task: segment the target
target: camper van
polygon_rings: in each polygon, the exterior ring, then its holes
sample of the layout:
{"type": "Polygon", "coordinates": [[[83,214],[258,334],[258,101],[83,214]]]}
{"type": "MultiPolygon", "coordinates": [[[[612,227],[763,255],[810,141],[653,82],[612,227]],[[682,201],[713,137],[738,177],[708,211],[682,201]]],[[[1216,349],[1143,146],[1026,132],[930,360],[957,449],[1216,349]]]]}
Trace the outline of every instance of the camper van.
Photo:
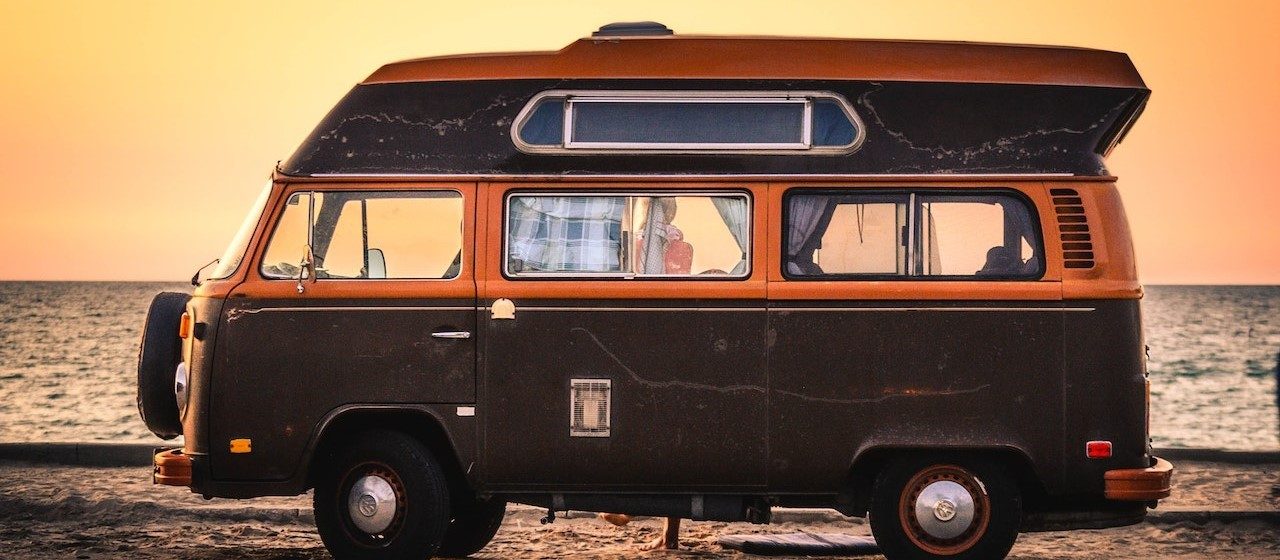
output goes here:
{"type": "Polygon", "coordinates": [[[195,293],[156,295],[147,318],[139,364],[139,405],[145,423],[157,436],[183,440],[155,454],[154,482],[224,499],[314,493],[315,520],[325,545],[338,559],[464,556],[481,550],[500,527],[507,503],[579,511],[768,523],[774,508],[827,508],[868,521],[887,558],[1002,558],[1021,532],[1131,525],[1170,493],[1172,467],[1149,447],[1149,390],[1133,247],[1119,191],[1103,162],[1137,120],[1150,93],[1126,54],[1078,48],[942,42],[678,35],[658,23],[608,25],[556,52],[448,56],[389,63],[352,88],[272,176],[222,258],[195,278],[195,293]]]}

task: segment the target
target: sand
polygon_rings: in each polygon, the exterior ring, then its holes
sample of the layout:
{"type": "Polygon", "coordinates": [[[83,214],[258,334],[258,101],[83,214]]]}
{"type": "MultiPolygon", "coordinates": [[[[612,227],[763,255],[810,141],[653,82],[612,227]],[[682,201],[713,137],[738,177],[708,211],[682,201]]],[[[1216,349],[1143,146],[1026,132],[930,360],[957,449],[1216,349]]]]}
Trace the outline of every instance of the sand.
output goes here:
{"type": "MultiPolygon", "coordinates": [[[[314,530],[309,497],[206,501],[182,488],[152,486],[147,468],[85,468],[0,462],[0,558],[152,559],[189,558],[311,559],[329,557],[314,530]]],[[[540,525],[541,510],[514,505],[494,542],[476,557],[499,559],[654,557],[712,559],[747,557],[718,547],[715,539],[722,534],[756,532],[822,532],[867,535],[870,530],[862,519],[846,519],[835,514],[810,516],[805,523],[785,522],[765,526],[706,522],[684,522],[681,552],[641,553],[636,547],[656,535],[662,523],[655,519],[640,519],[621,529],[587,515],[559,519],[551,525],[540,525]]],[[[1103,530],[1023,534],[1009,557],[1021,559],[1164,558],[1280,558],[1280,525],[1272,521],[1253,519],[1234,521],[1161,521],[1129,527],[1103,530]]],[[[1280,511],[1280,465],[1239,465],[1179,462],[1174,497],[1162,504],[1160,511],[1213,510],[1280,511]]]]}

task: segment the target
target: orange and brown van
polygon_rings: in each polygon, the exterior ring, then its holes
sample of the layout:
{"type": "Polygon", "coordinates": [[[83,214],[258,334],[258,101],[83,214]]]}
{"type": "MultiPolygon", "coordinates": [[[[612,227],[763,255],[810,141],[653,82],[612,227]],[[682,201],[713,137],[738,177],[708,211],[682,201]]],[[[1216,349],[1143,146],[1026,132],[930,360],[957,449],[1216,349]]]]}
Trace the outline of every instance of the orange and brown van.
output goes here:
{"type": "Polygon", "coordinates": [[[1171,464],[1152,456],[1148,437],[1148,384],[1131,234],[1106,157],[1136,121],[1150,93],[1126,54],[1089,49],[966,43],[675,35],[659,24],[613,24],[556,52],[454,56],[389,63],[354,88],[276,172],[226,253],[191,294],[160,294],[151,308],[141,353],[139,399],[145,423],[160,437],[184,436],[182,446],[156,454],[155,481],[216,498],[314,493],[315,520],[327,548],[340,559],[469,555],[483,548],[499,528],[507,502],[571,510],[767,523],[774,507],[819,507],[868,518],[888,558],[1003,558],[1020,532],[1136,524],[1170,490],[1171,464]]]}

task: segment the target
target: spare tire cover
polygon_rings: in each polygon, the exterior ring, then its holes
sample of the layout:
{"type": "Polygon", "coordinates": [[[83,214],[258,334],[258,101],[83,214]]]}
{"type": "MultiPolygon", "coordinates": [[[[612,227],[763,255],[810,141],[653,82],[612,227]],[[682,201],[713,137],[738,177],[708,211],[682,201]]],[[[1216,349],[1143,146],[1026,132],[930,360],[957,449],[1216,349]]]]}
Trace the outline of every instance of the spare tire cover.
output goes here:
{"type": "Polygon", "coordinates": [[[172,439],[183,432],[174,390],[174,376],[176,368],[181,359],[181,340],[178,335],[180,319],[190,298],[188,294],[173,292],[161,292],[154,297],[149,308],[141,339],[138,362],[138,376],[137,399],[139,413],[149,430],[162,439],[172,439]]]}

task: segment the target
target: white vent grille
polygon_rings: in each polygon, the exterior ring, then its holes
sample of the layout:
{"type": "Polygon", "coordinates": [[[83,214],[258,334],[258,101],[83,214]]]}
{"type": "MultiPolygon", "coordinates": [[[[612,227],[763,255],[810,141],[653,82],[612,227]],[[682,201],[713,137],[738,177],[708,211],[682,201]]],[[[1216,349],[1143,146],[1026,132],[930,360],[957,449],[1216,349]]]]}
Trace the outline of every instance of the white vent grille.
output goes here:
{"type": "Polygon", "coordinates": [[[611,381],[606,379],[571,379],[571,418],[570,435],[576,437],[610,437],[610,421],[611,381]]]}

